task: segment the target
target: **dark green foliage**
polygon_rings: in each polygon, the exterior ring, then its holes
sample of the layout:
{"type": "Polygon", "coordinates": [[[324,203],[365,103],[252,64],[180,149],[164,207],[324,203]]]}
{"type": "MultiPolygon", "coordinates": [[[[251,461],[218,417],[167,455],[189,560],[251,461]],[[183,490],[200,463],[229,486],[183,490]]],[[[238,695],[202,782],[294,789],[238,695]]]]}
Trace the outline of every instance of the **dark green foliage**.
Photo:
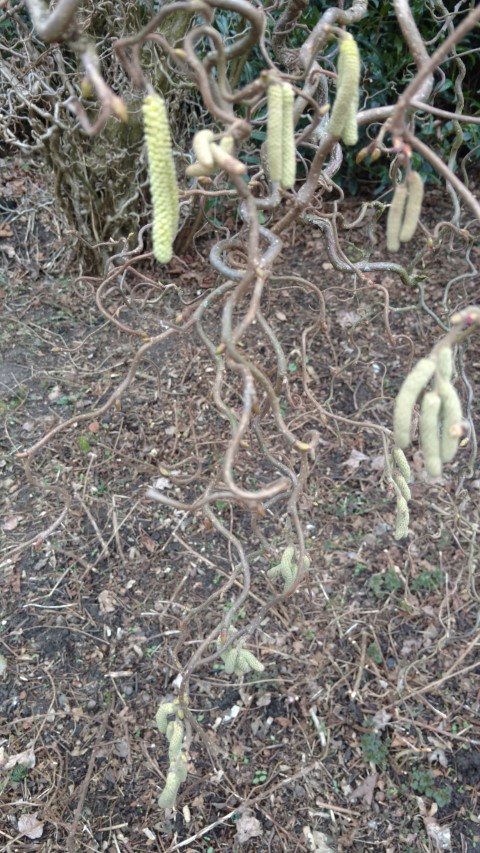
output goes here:
{"type": "Polygon", "coordinates": [[[446,785],[441,787],[437,786],[435,778],[430,770],[421,766],[417,766],[412,769],[409,775],[408,785],[414,792],[428,797],[436,802],[439,808],[446,806],[450,802],[452,793],[450,786],[446,785]]]}

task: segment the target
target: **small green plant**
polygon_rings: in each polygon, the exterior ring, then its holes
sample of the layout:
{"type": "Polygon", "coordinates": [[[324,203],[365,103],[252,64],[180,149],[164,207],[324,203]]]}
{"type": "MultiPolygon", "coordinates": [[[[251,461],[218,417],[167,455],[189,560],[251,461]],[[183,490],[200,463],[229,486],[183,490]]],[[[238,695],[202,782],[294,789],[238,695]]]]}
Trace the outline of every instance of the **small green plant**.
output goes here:
{"type": "Polygon", "coordinates": [[[256,785],[265,783],[268,775],[266,769],[258,768],[254,773],[252,780],[252,784],[256,785]]]}
{"type": "Polygon", "coordinates": [[[365,761],[372,763],[380,768],[386,766],[390,745],[390,738],[383,740],[378,732],[369,732],[361,736],[361,747],[365,761]]]}
{"type": "Polygon", "coordinates": [[[368,587],[376,598],[380,599],[388,597],[389,594],[396,593],[402,586],[402,580],[393,569],[388,569],[385,574],[378,573],[369,578],[368,587]]]}
{"type": "Polygon", "coordinates": [[[375,663],[379,665],[383,662],[383,656],[380,648],[377,643],[374,642],[369,645],[367,649],[367,656],[375,663]]]}
{"type": "Polygon", "coordinates": [[[433,570],[423,569],[419,575],[412,579],[410,586],[412,591],[414,592],[423,593],[436,592],[442,588],[444,581],[444,573],[439,567],[433,570]]]}
{"type": "Polygon", "coordinates": [[[424,795],[434,800],[440,809],[445,806],[450,802],[452,793],[450,786],[446,785],[441,787],[437,786],[435,778],[430,770],[421,766],[415,766],[411,771],[409,778],[409,785],[412,790],[421,795],[424,795]]]}

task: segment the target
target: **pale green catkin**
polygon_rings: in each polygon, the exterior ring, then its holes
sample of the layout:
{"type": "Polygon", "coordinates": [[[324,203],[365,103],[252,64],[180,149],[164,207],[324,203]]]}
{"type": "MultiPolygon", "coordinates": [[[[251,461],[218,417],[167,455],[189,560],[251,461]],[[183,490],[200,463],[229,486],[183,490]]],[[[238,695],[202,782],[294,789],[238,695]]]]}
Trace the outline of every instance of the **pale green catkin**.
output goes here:
{"type": "Polygon", "coordinates": [[[342,140],[346,146],[356,145],[358,141],[358,124],[357,115],[359,107],[359,93],[357,89],[357,95],[350,105],[347,111],[346,119],[342,134],[342,140]]]}
{"type": "Polygon", "coordinates": [[[411,498],[411,493],[410,489],[406,480],[402,474],[397,472],[393,476],[394,481],[396,484],[403,498],[408,502],[411,498]]]}
{"type": "Polygon", "coordinates": [[[173,252],[173,241],[178,227],[179,215],[178,189],[173,158],[170,130],[165,102],[161,97],[155,94],[148,94],[144,100],[142,110],[143,111],[149,178],[153,209],[153,218],[152,231],[154,256],[159,263],[167,263],[171,260],[173,252]]]}
{"type": "Polygon", "coordinates": [[[175,804],[179,787],[187,779],[187,761],[186,756],[180,755],[176,762],[168,771],[164,788],[159,798],[158,802],[159,808],[172,808],[175,804]]]}
{"type": "Polygon", "coordinates": [[[422,401],[419,424],[420,440],[420,444],[424,457],[426,472],[432,477],[437,477],[441,476],[442,470],[442,464],[440,452],[440,425],[439,420],[440,410],[442,403],[440,396],[434,391],[426,392],[422,401]]]}
{"type": "MultiPolygon", "coordinates": [[[[360,80],[361,62],[358,47],[350,33],[345,32],[342,36],[340,41],[337,68],[337,86],[336,95],[329,122],[328,130],[331,136],[342,139],[346,123],[349,123],[347,138],[353,139],[352,115],[349,111],[354,103],[358,103],[358,92],[360,80]]],[[[347,144],[355,144],[351,142],[347,144]]]]}
{"type": "Polygon", "coordinates": [[[452,461],[458,449],[461,434],[462,414],[462,405],[458,394],[454,387],[448,382],[442,382],[439,387],[439,392],[441,400],[440,423],[441,432],[440,449],[440,453],[441,461],[445,463],[452,461]]]}
{"type": "Polygon", "coordinates": [[[450,382],[453,374],[453,354],[451,348],[448,346],[443,346],[438,351],[436,356],[437,360],[437,367],[438,373],[441,379],[450,382]]]}
{"type": "Polygon", "coordinates": [[[407,483],[409,483],[411,479],[411,471],[410,466],[403,451],[399,448],[395,447],[392,452],[393,460],[399,471],[407,483]]]}
{"type": "Polygon", "coordinates": [[[169,703],[164,703],[160,705],[156,713],[156,718],[155,716],[156,724],[158,729],[162,734],[166,734],[168,725],[169,724],[168,717],[173,714],[176,714],[179,708],[179,705],[173,702],[169,703]]]}
{"type": "Polygon", "coordinates": [[[209,129],[202,129],[195,134],[192,143],[192,149],[199,163],[208,170],[213,170],[214,164],[214,159],[210,145],[214,138],[214,133],[209,129]]]}
{"type": "Polygon", "coordinates": [[[407,200],[407,188],[405,184],[401,183],[397,183],[395,187],[393,198],[388,211],[387,220],[387,249],[391,252],[397,252],[400,247],[400,233],[402,225],[403,216],[407,200]]]}
{"type": "Polygon", "coordinates": [[[397,540],[404,538],[408,535],[409,518],[409,512],[408,505],[405,499],[400,494],[397,498],[396,525],[394,537],[397,540]]]}
{"type": "Polygon", "coordinates": [[[404,381],[396,398],[393,421],[395,441],[396,446],[403,450],[410,444],[412,423],[414,406],[420,394],[432,377],[435,371],[436,365],[434,360],[430,358],[422,358],[414,367],[404,381]]]}
{"type": "Polygon", "coordinates": [[[280,183],[282,179],[283,117],[283,86],[281,82],[274,81],[268,85],[267,94],[267,153],[268,169],[271,181],[275,183],[280,183]]]}
{"type": "Polygon", "coordinates": [[[170,764],[177,759],[180,754],[184,736],[184,724],[178,719],[169,723],[166,734],[169,741],[169,758],[170,764]]]}
{"type": "Polygon", "coordinates": [[[408,196],[405,210],[403,222],[400,232],[400,242],[407,242],[412,239],[416,230],[420,216],[423,199],[424,190],[424,186],[421,176],[416,172],[411,172],[407,179],[408,196]]]}
{"type": "Polygon", "coordinates": [[[286,190],[294,188],[296,177],[296,152],[294,130],[294,91],[292,87],[289,83],[284,83],[282,87],[282,122],[283,126],[282,135],[282,155],[281,186],[286,190]]]}

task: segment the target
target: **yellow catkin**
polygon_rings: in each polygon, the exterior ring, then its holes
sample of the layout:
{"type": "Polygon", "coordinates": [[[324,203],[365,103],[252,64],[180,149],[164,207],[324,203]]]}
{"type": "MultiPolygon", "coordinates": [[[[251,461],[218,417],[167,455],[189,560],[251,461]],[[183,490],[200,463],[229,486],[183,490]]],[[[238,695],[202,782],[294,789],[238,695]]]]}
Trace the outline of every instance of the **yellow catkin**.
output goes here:
{"type": "Polygon", "coordinates": [[[414,367],[404,381],[396,398],[393,421],[395,441],[397,447],[403,450],[411,443],[411,431],[414,406],[420,394],[434,374],[436,365],[434,360],[429,358],[422,358],[414,367]]]}
{"type": "Polygon", "coordinates": [[[192,143],[192,148],[198,162],[207,169],[213,169],[214,165],[214,158],[211,149],[211,143],[214,138],[214,132],[208,129],[204,129],[197,132],[194,136],[192,143]]]}
{"type": "MultiPolygon", "coordinates": [[[[352,114],[348,112],[354,103],[358,106],[358,92],[360,80],[361,61],[357,44],[351,34],[346,32],[341,38],[339,48],[339,56],[337,66],[337,86],[336,95],[329,122],[329,133],[336,138],[341,138],[344,132],[346,122],[349,121],[348,137],[352,139],[352,114]]],[[[345,144],[355,144],[349,142],[345,144]]]]}
{"type": "Polygon", "coordinates": [[[172,146],[166,106],[163,98],[155,94],[149,94],[144,100],[142,109],[143,113],[150,185],[153,208],[153,219],[152,232],[154,257],[161,263],[167,263],[171,260],[173,252],[173,241],[178,227],[179,215],[178,190],[172,151],[172,146]]]}
{"type": "Polygon", "coordinates": [[[391,252],[397,252],[400,247],[400,233],[402,225],[403,216],[407,200],[407,188],[405,184],[401,183],[397,183],[389,209],[387,219],[387,249],[391,252]]]}
{"type": "Polygon", "coordinates": [[[431,477],[437,477],[441,476],[442,470],[442,464],[440,452],[440,430],[439,417],[442,400],[439,395],[434,391],[426,392],[422,401],[419,426],[420,438],[420,443],[424,458],[426,471],[431,477]]]}
{"type": "Polygon", "coordinates": [[[408,195],[404,215],[403,223],[400,232],[400,242],[409,242],[413,237],[417,227],[421,211],[424,191],[424,186],[421,176],[416,172],[411,172],[407,179],[407,183],[408,195]]]}
{"type": "Polygon", "coordinates": [[[283,126],[282,135],[282,153],[281,186],[286,190],[294,188],[296,177],[296,152],[294,130],[294,91],[292,87],[289,83],[284,83],[282,87],[283,126]]]}
{"type": "Polygon", "coordinates": [[[458,449],[460,437],[462,433],[461,427],[462,421],[462,405],[458,394],[455,388],[449,382],[444,382],[440,384],[439,391],[441,402],[440,422],[441,428],[440,454],[442,462],[447,463],[452,461],[458,449]]]}
{"type": "Polygon", "coordinates": [[[216,165],[222,169],[233,175],[239,176],[245,174],[247,168],[244,163],[243,163],[226,151],[224,147],[215,143],[211,143],[210,148],[216,165]]]}
{"type": "Polygon", "coordinates": [[[345,123],[342,134],[342,141],[348,146],[357,144],[358,140],[358,125],[357,116],[359,105],[359,93],[357,89],[356,97],[352,101],[348,109],[345,123]]]}
{"type": "Polygon", "coordinates": [[[280,183],[282,179],[282,149],[283,127],[283,86],[281,82],[274,81],[269,84],[267,92],[267,155],[268,169],[271,181],[275,183],[280,183]]]}

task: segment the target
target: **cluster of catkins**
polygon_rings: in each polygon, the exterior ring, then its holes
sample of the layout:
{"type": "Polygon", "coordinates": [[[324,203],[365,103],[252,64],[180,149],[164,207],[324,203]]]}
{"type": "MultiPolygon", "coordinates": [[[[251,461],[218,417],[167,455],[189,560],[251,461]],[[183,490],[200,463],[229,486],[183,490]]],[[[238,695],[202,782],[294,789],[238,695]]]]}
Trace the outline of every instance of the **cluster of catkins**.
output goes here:
{"type": "Polygon", "coordinates": [[[178,189],[172,150],[170,130],[165,102],[159,95],[152,93],[145,97],[142,109],[143,113],[149,178],[153,209],[153,224],[152,229],[154,258],[161,263],[167,263],[171,260],[173,252],[173,242],[179,225],[179,210],[178,189]]]}
{"type": "Polygon", "coordinates": [[[387,249],[391,252],[398,252],[401,242],[408,242],[413,238],[420,216],[424,191],[424,185],[422,179],[418,173],[411,170],[404,181],[396,184],[387,219],[387,249]]]}
{"type": "Polygon", "coordinates": [[[222,169],[232,175],[240,176],[246,173],[247,167],[233,155],[234,147],[234,138],[230,135],[223,136],[217,143],[215,139],[215,133],[209,129],[202,129],[195,134],[192,144],[192,148],[197,160],[186,168],[186,175],[190,177],[202,177],[209,176],[222,169]]]}
{"type": "Polygon", "coordinates": [[[160,808],[170,808],[174,806],[180,785],[187,779],[187,755],[182,750],[185,732],[183,720],[183,712],[177,699],[171,702],[165,702],[160,705],[157,711],[155,720],[159,731],[167,737],[169,744],[169,767],[164,788],[158,800],[160,808]]]}
{"type": "MultiPolygon", "coordinates": [[[[252,652],[243,648],[242,643],[228,647],[220,656],[224,663],[225,667],[225,672],[228,674],[243,675],[251,671],[259,672],[263,672],[265,667],[255,656],[252,652]]],[[[230,635],[236,632],[232,628],[228,633],[223,630],[217,641],[217,647],[219,648],[224,645],[230,635]]]]}
{"type": "MultiPolygon", "coordinates": [[[[298,574],[298,564],[295,559],[295,550],[293,546],[287,546],[282,555],[281,561],[278,565],[274,566],[268,570],[267,574],[269,578],[274,579],[278,577],[282,577],[284,582],[283,594],[287,593],[294,585],[298,574]]],[[[304,557],[304,571],[307,571],[310,565],[310,561],[308,557],[304,557]]]]}
{"type": "Polygon", "coordinates": [[[461,402],[458,394],[452,383],[453,367],[453,355],[451,346],[447,343],[435,348],[430,356],[419,361],[403,382],[396,400],[394,412],[394,434],[395,446],[392,456],[394,470],[393,475],[393,483],[397,498],[397,511],[396,538],[400,539],[408,534],[408,510],[410,469],[403,452],[411,443],[414,408],[420,396],[424,391],[420,409],[419,429],[420,445],[423,453],[426,471],[430,477],[441,477],[443,464],[452,461],[457,451],[460,439],[464,433],[461,402]],[[431,381],[432,385],[431,390],[425,390],[431,381]]]}

